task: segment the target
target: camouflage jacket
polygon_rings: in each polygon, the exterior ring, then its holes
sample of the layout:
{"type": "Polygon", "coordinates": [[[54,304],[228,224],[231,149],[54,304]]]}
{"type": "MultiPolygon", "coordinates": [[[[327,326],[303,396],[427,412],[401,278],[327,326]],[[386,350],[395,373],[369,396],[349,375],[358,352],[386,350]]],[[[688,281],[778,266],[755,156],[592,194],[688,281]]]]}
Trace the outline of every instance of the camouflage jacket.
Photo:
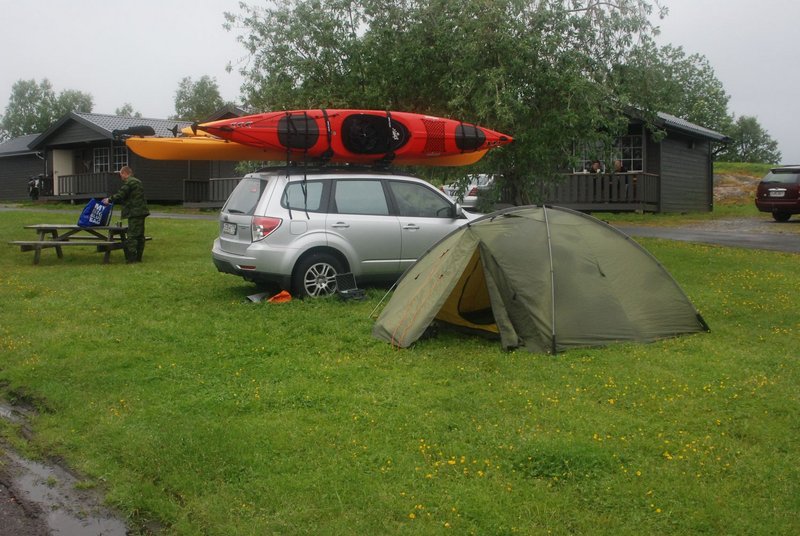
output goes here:
{"type": "Polygon", "coordinates": [[[134,176],[130,176],[123,184],[117,193],[109,197],[109,201],[115,203],[123,203],[122,215],[121,213],[122,218],[139,217],[144,217],[150,214],[144,195],[144,189],[141,181],[134,176]]]}

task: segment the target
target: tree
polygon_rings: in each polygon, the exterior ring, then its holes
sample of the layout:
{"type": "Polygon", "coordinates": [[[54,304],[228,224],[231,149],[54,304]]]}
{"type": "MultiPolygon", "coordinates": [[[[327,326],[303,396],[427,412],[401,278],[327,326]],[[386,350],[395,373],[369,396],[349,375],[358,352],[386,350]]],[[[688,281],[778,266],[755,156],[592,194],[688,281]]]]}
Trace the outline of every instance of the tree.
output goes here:
{"type": "Polygon", "coordinates": [[[618,98],[638,108],[647,107],[674,115],[710,129],[725,133],[732,127],[732,118],[728,111],[729,97],[706,57],[698,54],[687,55],[682,48],[669,45],[660,48],[649,42],[633,49],[628,61],[614,69],[614,75],[617,79],[618,98]]]}
{"type": "Polygon", "coordinates": [[[624,104],[615,98],[613,68],[623,63],[638,43],[648,43],[653,30],[648,18],[654,6],[647,0],[496,0],[492,1],[452,0],[298,0],[265,8],[241,4],[242,14],[226,14],[227,28],[243,28],[247,32],[238,38],[250,54],[249,63],[240,69],[245,79],[243,90],[251,109],[334,107],[401,109],[459,118],[513,135],[516,142],[484,160],[483,167],[501,174],[516,203],[527,203],[536,196],[535,179],[554,176],[571,159],[574,139],[604,138],[609,142],[627,126],[624,104]]]}
{"type": "Polygon", "coordinates": [[[71,111],[86,112],[91,112],[93,107],[93,97],[89,94],[74,90],[64,90],[57,97],[49,80],[45,78],[40,84],[33,80],[20,80],[14,83],[0,126],[7,137],[16,137],[28,134],[44,132],[57,120],[71,111]]]}
{"type": "Polygon", "coordinates": [[[175,107],[176,115],[170,119],[191,120],[197,121],[206,118],[224,106],[225,103],[220,95],[218,86],[215,79],[205,75],[196,82],[192,81],[191,77],[185,77],[181,81],[175,95],[175,107]]]}
{"type": "Polygon", "coordinates": [[[92,111],[93,107],[93,97],[89,94],[80,91],[67,89],[61,92],[57,100],[55,110],[55,116],[57,120],[70,112],[75,112],[88,113],[92,111]]]}
{"type": "Polygon", "coordinates": [[[141,118],[142,116],[140,112],[134,110],[133,106],[129,103],[124,103],[122,107],[115,109],[115,115],[123,117],[141,118]]]}
{"type": "Polygon", "coordinates": [[[734,123],[729,135],[732,140],[727,146],[725,151],[719,155],[718,159],[727,161],[736,162],[779,164],[782,157],[781,153],[778,149],[778,144],[761,126],[756,117],[746,116],[740,116],[734,123]]]}

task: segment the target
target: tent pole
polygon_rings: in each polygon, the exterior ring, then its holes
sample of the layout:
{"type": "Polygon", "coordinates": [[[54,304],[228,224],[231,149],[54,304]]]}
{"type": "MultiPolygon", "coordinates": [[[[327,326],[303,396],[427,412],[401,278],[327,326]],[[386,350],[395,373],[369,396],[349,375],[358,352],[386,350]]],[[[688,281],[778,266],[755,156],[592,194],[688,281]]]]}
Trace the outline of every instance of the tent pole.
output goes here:
{"type": "Polygon", "coordinates": [[[398,278],[384,295],[369,315],[368,318],[372,318],[374,314],[383,302],[387,296],[391,293],[398,284],[400,279],[398,278]]]}
{"type": "Polygon", "coordinates": [[[550,227],[547,212],[547,207],[542,205],[547,235],[548,252],[550,267],[551,291],[551,338],[552,352],[555,356],[557,352],[556,341],[556,330],[555,299],[555,290],[554,275],[553,258],[550,227]]]}

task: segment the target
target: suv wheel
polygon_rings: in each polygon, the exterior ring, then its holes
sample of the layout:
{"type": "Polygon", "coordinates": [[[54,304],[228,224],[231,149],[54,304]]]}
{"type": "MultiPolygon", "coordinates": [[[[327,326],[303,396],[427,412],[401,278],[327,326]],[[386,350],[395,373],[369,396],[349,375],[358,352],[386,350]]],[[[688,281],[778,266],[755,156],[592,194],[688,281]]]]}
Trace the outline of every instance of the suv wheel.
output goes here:
{"type": "Polygon", "coordinates": [[[791,215],[790,213],[784,212],[773,212],[772,215],[775,221],[780,222],[786,222],[790,219],[791,215]]]}
{"type": "Polygon", "coordinates": [[[301,260],[298,264],[294,274],[293,285],[296,294],[302,297],[318,297],[330,295],[337,291],[336,275],[343,272],[341,264],[335,257],[324,253],[315,253],[301,260]]]}

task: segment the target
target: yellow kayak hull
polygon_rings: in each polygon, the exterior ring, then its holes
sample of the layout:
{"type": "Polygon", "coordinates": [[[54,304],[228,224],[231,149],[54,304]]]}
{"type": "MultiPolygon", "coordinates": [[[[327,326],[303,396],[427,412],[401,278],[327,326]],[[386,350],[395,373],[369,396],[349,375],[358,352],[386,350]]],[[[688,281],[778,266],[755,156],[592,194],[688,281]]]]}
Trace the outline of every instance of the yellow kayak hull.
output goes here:
{"type": "MultiPolygon", "coordinates": [[[[256,161],[270,161],[281,162],[286,161],[287,155],[285,151],[274,149],[267,149],[249,146],[212,137],[200,135],[196,136],[170,138],[152,137],[131,137],[126,140],[127,146],[136,154],[144,158],[155,160],[168,160],[241,161],[247,160],[256,161]]],[[[390,163],[398,165],[411,165],[445,167],[470,165],[480,160],[489,150],[484,150],[438,156],[422,156],[397,158],[390,163]]],[[[339,163],[346,163],[347,159],[334,157],[330,162],[339,163]]],[[[293,160],[297,161],[297,154],[293,153],[293,160]]],[[[310,163],[317,159],[309,158],[310,163]]]]}
{"type": "Polygon", "coordinates": [[[278,161],[287,159],[285,151],[269,150],[257,148],[206,136],[194,136],[190,137],[162,138],[156,137],[131,137],[126,140],[126,144],[133,152],[142,157],[154,160],[198,160],[241,161],[245,160],[266,161],[278,161]]]}

